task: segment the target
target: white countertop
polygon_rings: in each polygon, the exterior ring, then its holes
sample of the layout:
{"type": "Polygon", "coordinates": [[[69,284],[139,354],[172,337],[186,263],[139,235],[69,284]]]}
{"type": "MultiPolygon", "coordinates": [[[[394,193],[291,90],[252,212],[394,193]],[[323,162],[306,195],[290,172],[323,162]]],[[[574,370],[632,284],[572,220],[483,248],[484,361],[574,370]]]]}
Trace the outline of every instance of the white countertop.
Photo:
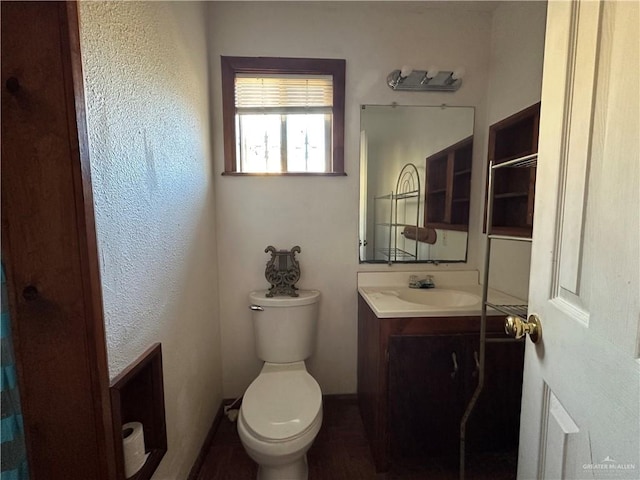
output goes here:
{"type": "MultiPolygon", "coordinates": [[[[444,275],[430,272],[414,272],[374,273],[358,274],[358,291],[378,318],[446,316],[480,316],[482,308],[482,286],[477,283],[478,275],[476,270],[471,272],[448,272],[444,275]],[[427,275],[432,275],[436,288],[427,290],[431,296],[439,291],[452,290],[474,295],[478,298],[475,303],[462,306],[434,306],[406,301],[397,296],[404,290],[415,290],[408,288],[408,279],[411,273],[423,278],[427,275]]],[[[526,301],[506,294],[497,290],[489,289],[487,302],[498,305],[525,305],[526,301]]],[[[505,315],[498,311],[488,308],[488,315],[505,315]]]]}

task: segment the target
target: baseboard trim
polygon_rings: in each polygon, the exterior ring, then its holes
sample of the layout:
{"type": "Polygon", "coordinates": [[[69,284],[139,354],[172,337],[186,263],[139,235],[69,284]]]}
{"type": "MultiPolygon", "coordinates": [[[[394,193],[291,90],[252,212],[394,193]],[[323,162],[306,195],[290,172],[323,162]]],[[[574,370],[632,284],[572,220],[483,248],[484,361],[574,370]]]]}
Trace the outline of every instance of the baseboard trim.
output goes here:
{"type": "Polygon", "coordinates": [[[212,423],[211,427],[206,437],[198,455],[193,465],[187,478],[187,480],[196,480],[199,474],[212,443],[213,439],[224,416],[224,406],[228,403],[227,400],[223,400],[220,405],[212,423]]]}
{"type": "Polygon", "coordinates": [[[356,393],[350,394],[323,394],[323,401],[338,401],[348,403],[357,403],[358,397],[356,393]]]}

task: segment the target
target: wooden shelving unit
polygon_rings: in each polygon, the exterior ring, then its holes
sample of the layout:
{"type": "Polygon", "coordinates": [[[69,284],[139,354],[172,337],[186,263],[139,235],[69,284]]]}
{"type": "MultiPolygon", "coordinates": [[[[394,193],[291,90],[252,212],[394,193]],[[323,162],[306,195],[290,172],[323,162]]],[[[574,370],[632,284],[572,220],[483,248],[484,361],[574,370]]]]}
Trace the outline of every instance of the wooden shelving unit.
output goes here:
{"type": "MultiPolygon", "coordinates": [[[[493,222],[489,233],[493,234],[522,237],[530,237],[532,232],[536,170],[535,165],[525,168],[511,168],[499,169],[495,171],[493,191],[493,222]]],[[[492,125],[489,130],[488,164],[498,165],[537,154],[538,146],[538,136],[540,109],[540,103],[537,103],[492,125]]],[[[487,231],[485,219],[485,233],[487,231]]]]}
{"type": "Polygon", "coordinates": [[[425,193],[425,227],[465,231],[468,231],[470,195],[470,186],[472,166],[473,135],[426,158],[427,177],[425,193]]]}

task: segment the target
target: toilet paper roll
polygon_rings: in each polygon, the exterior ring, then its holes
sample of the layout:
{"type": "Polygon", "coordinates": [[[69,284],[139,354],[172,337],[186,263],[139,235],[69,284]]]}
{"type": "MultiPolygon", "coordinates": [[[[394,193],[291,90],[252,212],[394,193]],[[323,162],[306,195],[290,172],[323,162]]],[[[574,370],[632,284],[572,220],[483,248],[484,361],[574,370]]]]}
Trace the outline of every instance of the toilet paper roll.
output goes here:
{"type": "Polygon", "coordinates": [[[140,422],[130,422],[122,425],[123,450],[124,456],[125,478],[131,477],[141,469],[145,462],[148,456],[145,452],[145,448],[143,426],[140,422]]]}

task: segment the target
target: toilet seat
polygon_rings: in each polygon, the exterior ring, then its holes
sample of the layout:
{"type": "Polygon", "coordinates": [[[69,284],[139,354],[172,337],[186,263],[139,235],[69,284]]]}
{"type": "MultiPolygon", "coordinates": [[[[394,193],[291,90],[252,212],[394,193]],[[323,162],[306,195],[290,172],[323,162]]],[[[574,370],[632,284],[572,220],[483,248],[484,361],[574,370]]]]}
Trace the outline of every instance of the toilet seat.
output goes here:
{"type": "Polygon", "coordinates": [[[306,370],[304,362],[297,362],[290,364],[265,364],[260,374],[247,389],[244,395],[241,408],[244,424],[249,432],[256,438],[268,442],[284,442],[292,440],[303,435],[317,423],[318,419],[322,414],[322,397],[321,390],[317,382],[306,370]]]}

